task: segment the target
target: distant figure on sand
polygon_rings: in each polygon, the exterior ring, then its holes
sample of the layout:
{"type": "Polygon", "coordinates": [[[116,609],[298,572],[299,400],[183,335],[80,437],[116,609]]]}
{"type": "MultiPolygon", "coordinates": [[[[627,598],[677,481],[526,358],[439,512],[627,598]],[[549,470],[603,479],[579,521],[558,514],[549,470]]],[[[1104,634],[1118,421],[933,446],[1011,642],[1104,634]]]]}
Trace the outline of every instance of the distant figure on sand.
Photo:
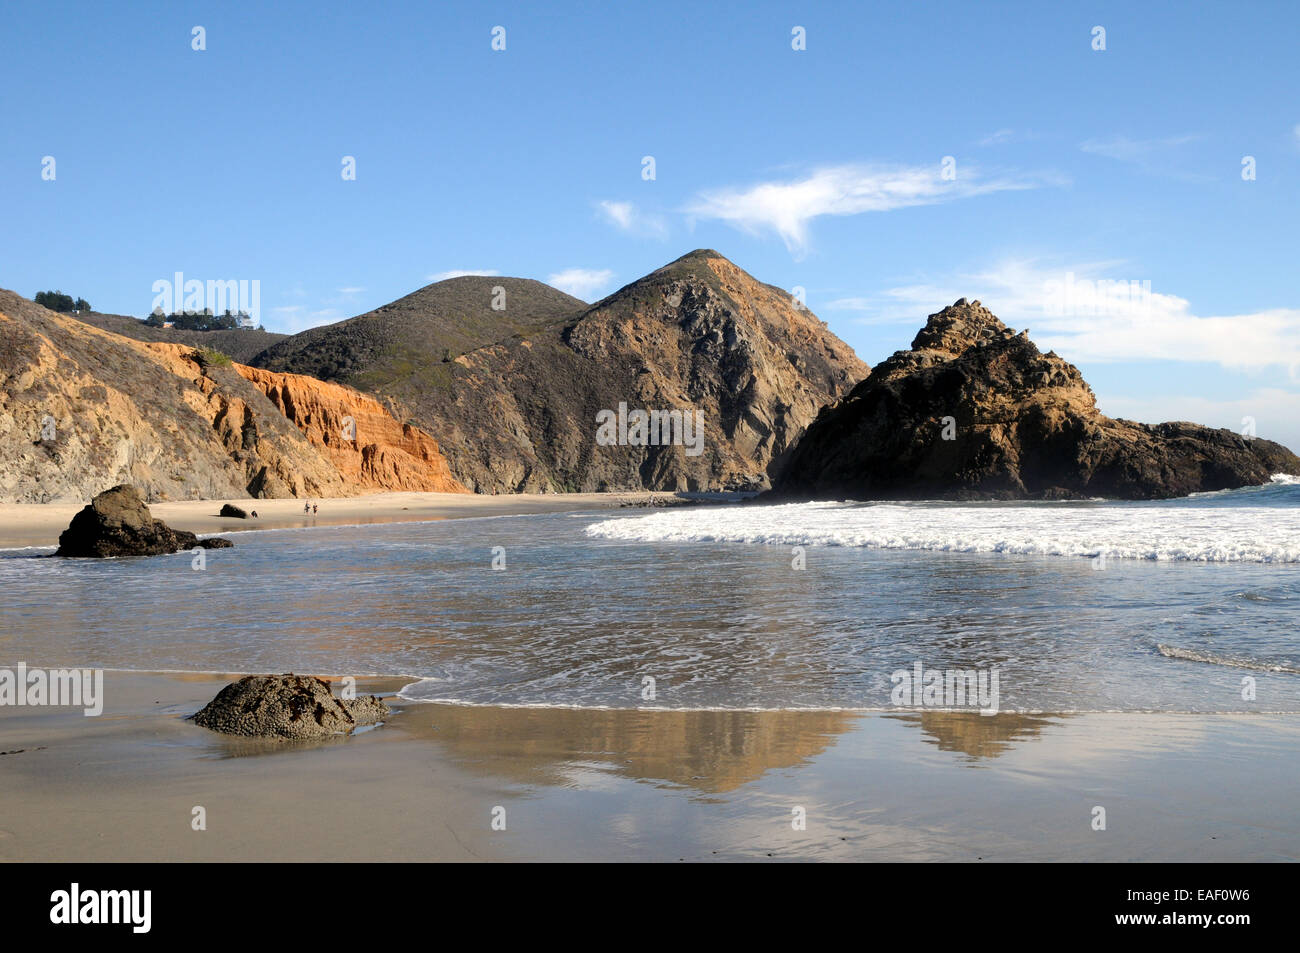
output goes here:
{"type": "Polygon", "coordinates": [[[255,519],[259,518],[258,514],[256,510],[252,510],[251,513],[251,517],[255,519]]]}
{"type": "Polygon", "coordinates": [[[311,506],[310,502],[305,502],[304,507],[304,513],[308,515],[311,511],[311,506]]]}
{"type": "Polygon", "coordinates": [[[315,516],[318,510],[318,506],[316,504],[312,504],[312,512],[315,516]]]}

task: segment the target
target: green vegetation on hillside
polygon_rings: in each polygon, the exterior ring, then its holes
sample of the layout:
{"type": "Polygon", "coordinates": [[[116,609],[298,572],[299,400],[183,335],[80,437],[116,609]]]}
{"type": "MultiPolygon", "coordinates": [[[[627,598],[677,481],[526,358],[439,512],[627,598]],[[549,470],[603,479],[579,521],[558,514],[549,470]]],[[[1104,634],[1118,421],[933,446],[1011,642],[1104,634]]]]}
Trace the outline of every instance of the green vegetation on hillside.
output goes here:
{"type": "Polygon", "coordinates": [[[88,311],[92,310],[88,301],[79,297],[74,300],[71,296],[57,290],[37,292],[33,299],[35,303],[50,310],[62,313],[70,313],[74,311],[88,311]]]}
{"type": "Polygon", "coordinates": [[[361,316],[299,333],[256,356],[253,364],[270,370],[295,372],[385,393],[405,385],[447,387],[452,377],[451,364],[457,357],[480,348],[539,333],[573,319],[587,307],[583,301],[534,280],[492,276],[465,276],[435,283],[361,316]],[[500,311],[492,305],[504,303],[500,311]]]}
{"type": "Polygon", "coordinates": [[[205,331],[251,329],[248,323],[250,316],[245,312],[233,313],[227,309],[223,315],[214,315],[208,308],[201,312],[189,311],[165,315],[160,311],[156,311],[143,320],[147,326],[161,328],[169,323],[177,330],[205,331]]]}
{"type": "Polygon", "coordinates": [[[207,347],[197,347],[194,356],[201,368],[229,366],[232,362],[231,358],[223,352],[207,347]]]}
{"type": "Polygon", "coordinates": [[[249,363],[253,357],[276,342],[284,339],[286,335],[269,332],[260,327],[250,329],[246,328],[199,330],[189,330],[178,328],[164,328],[151,322],[124,315],[83,312],[74,316],[77,320],[109,332],[142,341],[175,343],[196,347],[209,347],[222,352],[238,363],[249,363]]]}

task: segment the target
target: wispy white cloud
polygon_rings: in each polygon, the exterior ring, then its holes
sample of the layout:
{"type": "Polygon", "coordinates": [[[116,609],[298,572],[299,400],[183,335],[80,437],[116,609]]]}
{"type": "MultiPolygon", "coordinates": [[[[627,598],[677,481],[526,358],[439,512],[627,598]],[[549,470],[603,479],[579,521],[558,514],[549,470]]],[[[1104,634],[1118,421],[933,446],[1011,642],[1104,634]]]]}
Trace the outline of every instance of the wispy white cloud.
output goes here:
{"type": "Polygon", "coordinates": [[[310,310],[300,305],[275,306],[269,310],[273,316],[272,326],[267,329],[285,333],[296,333],[317,326],[337,322],[346,316],[336,308],[324,308],[316,310],[310,310]]]}
{"type": "Polygon", "coordinates": [[[596,270],[594,269],[570,268],[550,275],[547,279],[547,283],[567,293],[585,301],[594,300],[595,294],[608,286],[614,277],[614,273],[607,269],[596,270]]]}
{"type": "Polygon", "coordinates": [[[843,165],[817,169],[799,180],[763,182],[753,186],[724,188],[700,193],[684,211],[693,218],[720,220],[752,235],[772,231],[779,235],[793,254],[802,255],[809,243],[809,224],[818,217],[855,215],[933,204],[1001,191],[1031,189],[1062,181],[1054,176],[1015,174],[986,177],[970,163],[958,163],[955,178],[943,179],[940,163],[926,166],[894,167],[843,165]]]}
{"type": "Polygon", "coordinates": [[[1300,124],[1296,124],[1293,129],[1294,144],[1300,149],[1300,124]]]}
{"type": "Polygon", "coordinates": [[[1134,140],[1123,136],[1117,136],[1106,139],[1091,139],[1079,144],[1083,152],[1131,164],[1146,172],[1194,182],[1203,182],[1211,180],[1212,176],[1180,170],[1174,166],[1174,156],[1179,147],[1203,139],[1198,135],[1183,135],[1172,137],[1134,140]]]}
{"type": "Polygon", "coordinates": [[[860,311],[865,312],[875,310],[877,306],[877,300],[865,297],[852,297],[833,300],[823,305],[823,310],[834,311],[860,311]]]}
{"type": "Polygon", "coordinates": [[[1191,135],[1184,135],[1175,137],[1139,140],[1130,139],[1123,136],[1115,136],[1105,140],[1091,139],[1079,145],[1082,151],[1111,158],[1116,160],[1143,164],[1149,162],[1153,156],[1173,148],[1195,141],[1201,137],[1191,135]]]}
{"type": "Polygon", "coordinates": [[[1042,138],[1041,134],[1028,129],[1001,128],[979,139],[976,144],[981,147],[988,147],[1007,144],[1014,142],[1030,142],[1042,138]]]}
{"type": "Polygon", "coordinates": [[[449,270],[426,276],[425,280],[432,283],[459,277],[472,276],[496,276],[500,272],[496,270],[449,270]]]}
{"type": "Polygon", "coordinates": [[[979,140],[978,144],[981,146],[988,146],[1006,143],[1012,140],[1015,136],[1015,130],[1008,128],[1004,128],[996,131],[979,140]]]}
{"type": "Polygon", "coordinates": [[[668,226],[662,216],[644,212],[633,203],[608,200],[604,200],[598,203],[598,208],[603,219],[621,230],[630,234],[659,238],[666,238],[668,234],[668,226]]]}
{"type": "Polygon", "coordinates": [[[1046,266],[1040,259],[1006,260],[989,269],[894,287],[870,298],[842,298],[827,305],[828,310],[859,311],[861,323],[912,323],[960,297],[978,299],[1013,328],[1032,328],[1032,337],[1044,350],[1054,349],[1071,361],[1116,362],[1139,361],[1176,361],[1205,362],[1236,370],[1288,369],[1293,378],[1300,378],[1300,308],[1279,307],[1255,312],[1221,315],[1196,314],[1187,299],[1153,290],[1150,283],[1122,261],[1083,262],[1061,267],[1046,266]]]}
{"type": "Polygon", "coordinates": [[[354,295],[362,293],[367,289],[361,287],[346,287],[338,289],[338,293],[345,295],[354,295]]]}

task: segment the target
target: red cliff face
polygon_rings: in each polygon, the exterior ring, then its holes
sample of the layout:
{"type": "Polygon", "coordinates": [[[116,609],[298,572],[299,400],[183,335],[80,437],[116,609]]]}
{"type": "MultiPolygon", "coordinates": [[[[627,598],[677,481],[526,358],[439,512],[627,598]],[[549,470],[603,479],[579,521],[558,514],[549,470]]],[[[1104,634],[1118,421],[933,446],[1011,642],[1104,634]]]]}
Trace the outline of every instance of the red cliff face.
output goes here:
{"type": "Polygon", "coordinates": [[[344,386],[296,374],[272,372],[233,363],[232,368],[262,392],[281,413],[303,433],[312,445],[322,450],[347,483],[362,491],[413,491],[468,492],[452,475],[436,441],[421,429],[397,421],[377,400],[344,386]]]}

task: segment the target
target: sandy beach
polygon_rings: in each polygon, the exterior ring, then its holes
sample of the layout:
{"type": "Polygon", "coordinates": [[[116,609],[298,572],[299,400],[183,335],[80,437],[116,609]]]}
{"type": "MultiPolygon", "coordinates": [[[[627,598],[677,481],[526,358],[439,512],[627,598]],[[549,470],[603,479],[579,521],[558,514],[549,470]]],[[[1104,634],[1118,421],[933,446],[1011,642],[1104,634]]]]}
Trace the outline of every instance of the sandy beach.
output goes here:
{"type": "MultiPolygon", "coordinates": [[[[619,507],[673,498],[673,494],[645,492],[498,495],[412,492],[408,493],[385,493],[310,501],[319,507],[315,514],[304,514],[304,499],[240,499],[149,503],[150,512],[173,528],[204,535],[255,530],[516,515],[619,507]],[[255,518],[241,519],[217,515],[226,502],[259,515],[255,518]]],[[[0,502],[0,548],[56,546],[60,534],[85,503],[17,504],[0,502]]]]}
{"type": "MultiPolygon", "coordinates": [[[[1300,778],[1294,751],[1300,727],[1295,717],[1120,714],[1069,716],[1004,714],[601,710],[475,707],[396,702],[389,722],[361,734],[314,744],[257,741],[220,736],[185,721],[229,680],[228,676],[105,672],[106,710],[96,719],[69,708],[8,708],[0,722],[0,796],[5,805],[0,860],[165,861],[551,860],[684,861],[738,860],[1153,861],[1297,860],[1300,840],[1290,803],[1300,778]],[[1094,807],[1106,808],[1107,830],[1092,830],[1094,807]],[[1250,778],[1250,798],[1233,794],[1242,776],[1250,778]],[[192,826],[198,807],[204,808],[206,831],[192,826]],[[791,822],[799,808],[807,819],[802,831],[791,822]],[[493,830],[493,816],[504,816],[505,830],[493,830]]],[[[365,691],[392,692],[402,683],[391,680],[359,684],[365,691]]]]}

